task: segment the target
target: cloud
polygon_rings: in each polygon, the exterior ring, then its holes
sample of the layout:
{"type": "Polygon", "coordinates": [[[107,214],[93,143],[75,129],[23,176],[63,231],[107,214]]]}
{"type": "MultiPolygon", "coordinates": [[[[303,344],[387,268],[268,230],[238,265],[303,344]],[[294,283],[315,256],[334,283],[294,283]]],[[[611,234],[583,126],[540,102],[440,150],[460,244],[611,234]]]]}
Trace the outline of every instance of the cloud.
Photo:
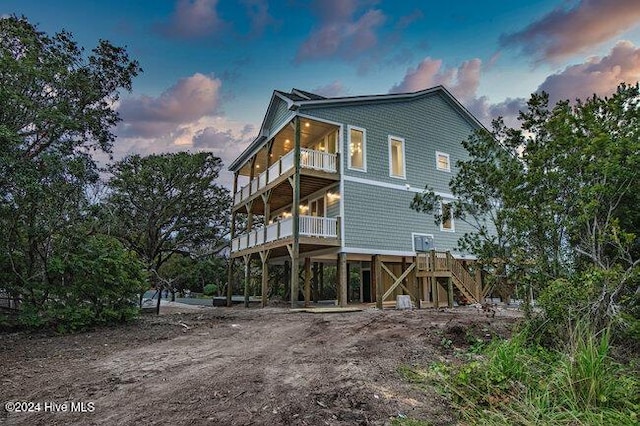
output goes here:
{"type": "Polygon", "coordinates": [[[218,0],[178,0],[173,14],[167,23],[159,24],[156,28],[161,34],[169,38],[192,39],[205,37],[222,31],[228,24],[219,17],[216,8],[218,0]]]}
{"type": "Polygon", "coordinates": [[[270,14],[267,0],[244,0],[241,2],[245,5],[246,12],[250,22],[250,36],[260,36],[268,26],[277,24],[277,22],[270,14]]]}
{"type": "Polygon", "coordinates": [[[319,0],[314,3],[314,9],[320,18],[320,25],[318,29],[314,30],[298,49],[295,61],[299,62],[336,56],[349,60],[353,60],[357,58],[363,53],[375,47],[378,42],[376,31],[386,21],[386,17],[379,9],[369,9],[357,17],[358,2],[354,0],[329,0],[323,1],[319,0]]]}
{"type": "Polygon", "coordinates": [[[573,7],[568,9],[561,7],[555,9],[540,19],[532,23],[522,30],[514,33],[501,35],[500,44],[505,47],[512,47],[521,49],[524,54],[533,56],[537,60],[549,60],[554,61],[575,54],[580,53],[591,47],[604,42],[640,24],[640,2],[636,0],[582,0],[573,7]]]}
{"type": "Polygon", "coordinates": [[[312,90],[312,92],[326,97],[336,97],[347,96],[348,92],[340,80],[336,80],[331,83],[326,85],[317,87],[312,90]]]}
{"type": "Polygon", "coordinates": [[[412,13],[408,15],[402,16],[398,19],[396,26],[397,29],[405,29],[415,22],[420,20],[424,18],[424,15],[422,11],[416,8],[412,13]]]}
{"type": "Polygon", "coordinates": [[[480,122],[489,127],[493,119],[502,115],[507,125],[517,126],[517,117],[520,110],[526,106],[526,102],[523,98],[509,99],[493,105],[486,96],[477,96],[483,65],[479,57],[463,62],[458,68],[448,68],[444,67],[441,60],[427,57],[414,68],[408,69],[401,83],[395,85],[391,88],[390,93],[412,92],[427,89],[441,84],[450,91],[480,122]]]}
{"type": "Polygon", "coordinates": [[[439,85],[443,85],[455,95],[461,101],[472,99],[475,95],[479,85],[481,67],[482,63],[480,59],[476,58],[463,62],[461,66],[457,68],[444,68],[442,65],[442,60],[427,57],[415,68],[409,68],[402,82],[392,87],[390,93],[414,92],[439,85]]]}
{"type": "MultiPolygon", "coordinates": [[[[154,153],[168,153],[182,151],[202,151],[213,152],[227,166],[245,149],[255,136],[256,128],[253,124],[242,123],[229,119],[222,114],[221,110],[224,99],[221,95],[222,83],[220,79],[197,73],[192,76],[181,79],[157,97],[142,96],[128,99],[122,99],[116,107],[123,120],[116,130],[117,139],[113,148],[113,157],[117,160],[131,154],[148,155],[154,153]]],[[[233,174],[223,170],[218,182],[230,188],[233,181],[233,174]]]]}
{"type": "Polygon", "coordinates": [[[190,77],[181,79],[158,97],[141,96],[136,98],[122,99],[118,111],[123,120],[120,130],[122,134],[131,137],[153,138],[171,131],[180,123],[192,122],[204,116],[217,114],[220,106],[220,93],[221,83],[219,79],[197,73],[190,77]]]}
{"type": "Polygon", "coordinates": [[[612,94],[620,83],[624,82],[635,85],[640,79],[640,50],[631,41],[619,41],[605,57],[591,57],[581,64],[569,66],[559,73],[548,76],[538,89],[550,93],[550,104],[566,99],[573,100],[577,98],[585,99],[593,95],[604,96],[612,94]]]}

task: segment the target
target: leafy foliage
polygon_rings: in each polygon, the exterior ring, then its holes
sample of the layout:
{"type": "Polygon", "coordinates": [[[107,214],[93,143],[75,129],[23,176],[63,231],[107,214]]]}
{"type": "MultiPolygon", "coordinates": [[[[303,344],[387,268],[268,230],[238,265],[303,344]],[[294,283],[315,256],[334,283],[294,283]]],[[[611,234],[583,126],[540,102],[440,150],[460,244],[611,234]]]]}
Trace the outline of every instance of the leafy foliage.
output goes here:
{"type": "MultiPolygon", "coordinates": [[[[610,97],[593,97],[584,101],[561,101],[550,109],[546,93],[532,95],[526,111],[521,112],[522,129],[508,129],[499,119],[494,121],[492,133],[481,129],[463,143],[469,154],[468,160],[458,162],[459,172],[450,182],[451,193],[456,197],[454,216],[470,224],[474,230],[459,239],[458,247],[477,255],[483,267],[495,281],[497,290],[511,292],[517,281],[542,295],[540,305],[547,314],[543,323],[550,327],[540,330],[553,338],[554,333],[566,329],[558,310],[558,297],[576,310],[591,316],[596,331],[612,324],[621,329],[637,327],[640,295],[640,218],[637,207],[640,201],[640,86],[623,85],[610,97]],[[571,288],[587,287],[576,300],[568,300],[571,288]],[[567,285],[567,293],[558,290],[558,285],[567,285]]],[[[437,196],[429,187],[412,202],[412,209],[435,214],[438,221],[437,196]]]]}
{"type": "Polygon", "coordinates": [[[640,413],[639,380],[628,367],[616,363],[609,357],[610,345],[608,330],[594,336],[589,324],[577,322],[567,333],[572,335],[571,343],[560,352],[552,351],[540,346],[529,344],[527,332],[518,333],[508,340],[491,342],[480,358],[457,366],[435,364],[428,369],[405,367],[399,371],[406,379],[420,388],[434,385],[448,396],[466,424],[493,425],[511,424],[526,425],[573,425],[612,424],[629,425],[636,424],[640,413]]]}
{"type": "Polygon", "coordinates": [[[132,78],[140,72],[139,64],[130,60],[125,50],[102,40],[88,56],[73,40],[71,34],[63,31],[52,36],[45,35],[23,18],[10,17],[0,19],[0,274],[4,288],[13,297],[23,300],[25,324],[35,324],[44,319],[62,316],[46,310],[54,308],[56,300],[70,295],[54,277],[57,268],[54,261],[70,258],[71,248],[68,243],[76,235],[88,235],[86,224],[88,205],[85,188],[98,180],[96,166],[90,154],[91,150],[109,151],[114,138],[110,128],[120,120],[112,107],[121,89],[130,90],[132,78]]]}
{"type": "Polygon", "coordinates": [[[111,170],[113,176],[108,183],[111,193],[104,206],[114,221],[117,236],[142,259],[150,272],[153,285],[160,285],[156,278],[162,266],[175,254],[189,255],[216,254],[228,244],[224,238],[228,232],[230,201],[229,191],[216,183],[222,164],[221,160],[209,153],[192,153],[181,152],[173,154],[152,155],[145,157],[137,155],[130,156],[112,165],[111,170]]]}

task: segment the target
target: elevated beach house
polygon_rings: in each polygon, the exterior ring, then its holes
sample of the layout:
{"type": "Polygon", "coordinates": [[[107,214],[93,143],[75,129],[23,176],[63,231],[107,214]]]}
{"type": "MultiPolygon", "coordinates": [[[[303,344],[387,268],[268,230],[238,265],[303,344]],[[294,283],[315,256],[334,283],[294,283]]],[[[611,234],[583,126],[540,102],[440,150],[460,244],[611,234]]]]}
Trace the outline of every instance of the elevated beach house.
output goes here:
{"type": "Polygon", "coordinates": [[[263,303],[267,298],[269,264],[287,263],[287,281],[294,306],[311,300],[312,263],[337,264],[336,295],[341,307],[348,303],[347,277],[349,268],[358,265],[361,283],[358,302],[374,302],[380,307],[402,294],[410,295],[416,307],[452,304],[453,300],[480,301],[483,296],[479,273],[469,268],[472,258],[469,254],[456,252],[457,239],[469,228],[450,216],[448,183],[456,170],[456,161],[468,156],[461,142],[481,125],[443,86],[411,93],[328,98],[297,89],[288,92],[274,91],[257,137],[229,167],[234,176],[231,258],[240,260],[249,275],[249,262],[261,262],[263,303]],[[411,210],[410,204],[415,194],[421,192],[427,184],[443,197],[444,219],[436,225],[433,216],[411,210]]]}

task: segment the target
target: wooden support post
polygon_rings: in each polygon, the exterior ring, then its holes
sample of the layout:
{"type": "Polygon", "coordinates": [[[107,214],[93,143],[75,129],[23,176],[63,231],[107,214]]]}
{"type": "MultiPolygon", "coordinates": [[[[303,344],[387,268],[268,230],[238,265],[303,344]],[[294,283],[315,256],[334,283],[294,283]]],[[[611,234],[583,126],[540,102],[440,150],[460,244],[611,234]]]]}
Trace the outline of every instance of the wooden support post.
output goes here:
{"type": "Polygon", "coordinates": [[[298,301],[299,275],[298,277],[299,265],[299,215],[300,193],[300,160],[301,138],[300,119],[297,115],[294,119],[294,164],[293,187],[292,216],[292,221],[293,243],[291,249],[292,264],[291,277],[291,307],[297,307],[298,301]]]}
{"type": "MultiPolygon", "coordinates": [[[[234,273],[233,269],[234,265],[234,259],[232,258],[230,252],[227,275],[227,284],[226,307],[232,307],[233,283],[233,279],[234,273]]],[[[236,212],[232,209],[230,229],[230,241],[232,242],[235,237],[236,216],[236,212]]],[[[235,194],[237,191],[238,179],[239,173],[235,171],[234,175],[232,196],[233,196],[235,200],[235,194]]]]}
{"type": "Polygon", "coordinates": [[[449,308],[453,308],[454,297],[453,288],[453,278],[448,276],[447,281],[447,286],[448,302],[448,306],[449,308]]]}
{"type": "Polygon", "coordinates": [[[481,303],[484,302],[484,296],[482,290],[482,272],[477,261],[476,261],[474,265],[475,275],[476,297],[477,301],[481,303]]]}
{"type": "Polygon", "coordinates": [[[376,307],[379,309],[383,309],[383,291],[382,272],[381,261],[379,255],[374,255],[372,260],[372,264],[374,272],[372,277],[374,281],[375,285],[376,297],[376,307]]]}
{"type": "Polygon", "coordinates": [[[431,250],[429,254],[430,260],[430,269],[432,274],[431,277],[431,284],[433,295],[433,299],[436,309],[439,309],[439,285],[437,281],[435,270],[436,266],[435,250],[431,250]]]}
{"type": "Polygon", "coordinates": [[[359,303],[363,303],[363,297],[364,293],[363,286],[363,267],[362,262],[359,262],[359,303]]]}
{"type": "Polygon", "coordinates": [[[315,303],[317,303],[319,299],[319,275],[318,262],[313,262],[312,284],[312,298],[315,303]]]}
{"type": "Polygon", "coordinates": [[[347,267],[347,255],[345,252],[341,252],[338,254],[339,274],[339,289],[338,287],[339,295],[339,305],[342,307],[346,307],[348,302],[347,289],[348,284],[347,267]]]}
{"type": "MultiPolygon", "coordinates": [[[[403,294],[410,293],[408,294],[412,296],[414,295],[407,291],[407,286],[406,288],[407,281],[406,277],[402,279],[403,294]]],[[[403,256],[401,260],[401,273],[403,273],[406,269],[406,258],[403,256]]]]}
{"type": "Polygon", "coordinates": [[[304,306],[307,307],[310,305],[311,297],[311,258],[306,256],[304,264],[304,306]]]}
{"type": "Polygon", "coordinates": [[[269,249],[265,251],[260,253],[262,264],[262,272],[261,277],[262,281],[261,290],[261,304],[263,308],[267,305],[269,289],[268,290],[269,284],[269,271],[268,258],[270,253],[269,249]]]}
{"type": "Polygon", "coordinates": [[[285,261],[284,264],[284,281],[283,285],[284,285],[283,291],[284,295],[284,300],[290,300],[290,265],[289,261],[285,261]]]}
{"type": "Polygon", "coordinates": [[[324,264],[322,261],[319,265],[319,298],[324,296],[324,264]]]}
{"type": "Polygon", "coordinates": [[[245,264],[244,285],[244,304],[245,308],[249,308],[249,287],[250,271],[251,255],[245,255],[243,256],[245,264]]]}

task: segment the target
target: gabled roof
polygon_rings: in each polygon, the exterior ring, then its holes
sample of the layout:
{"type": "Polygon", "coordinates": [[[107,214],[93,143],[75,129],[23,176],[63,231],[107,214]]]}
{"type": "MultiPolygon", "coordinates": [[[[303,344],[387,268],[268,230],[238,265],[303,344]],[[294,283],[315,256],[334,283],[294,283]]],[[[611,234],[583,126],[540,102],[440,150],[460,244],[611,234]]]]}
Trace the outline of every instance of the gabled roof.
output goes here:
{"type": "Polygon", "coordinates": [[[442,84],[431,88],[415,92],[373,95],[355,96],[327,98],[322,96],[294,88],[289,92],[274,90],[273,94],[258,135],[239,157],[229,166],[229,170],[234,171],[238,170],[244,163],[249,158],[260,148],[270,135],[268,135],[267,121],[276,105],[278,99],[284,100],[292,112],[301,108],[330,107],[345,105],[395,102],[405,100],[413,100],[438,93],[442,94],[449,103],[455,109],[476,128],[485,128],[442,84]]]}

